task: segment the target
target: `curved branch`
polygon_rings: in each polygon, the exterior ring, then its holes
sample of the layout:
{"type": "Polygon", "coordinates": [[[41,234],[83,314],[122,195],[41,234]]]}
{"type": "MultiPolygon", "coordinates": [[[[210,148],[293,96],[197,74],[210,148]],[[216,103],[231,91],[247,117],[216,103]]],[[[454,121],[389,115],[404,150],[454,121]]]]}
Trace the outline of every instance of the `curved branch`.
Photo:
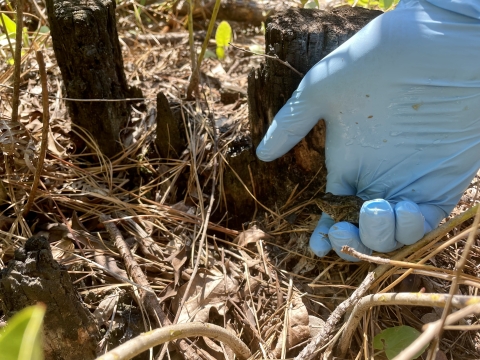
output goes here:
{"type": "MultiPolygon", "coordinates": [[[[447,303],[449,296],[448,294],[442,294],[404,293],[386,293],[382,294],[369,295],[362,298],[355,306],[346,324],[345,329],[339,341],[340,347],[339,357],[343,358],[347,351],[350,345],[350,339],[353,339],[353,334],[356,330],[359,323],[365,312],[373,306],[396,305],[422,306],[437,307],[444,307],[447,303]]],[[[476,303],[480,303],[480,297],[468,296],[454,295],[452,299],[451,305],[456,308],[462,308],[476,303]]]]}
{"type": "Polygon", "coordinates": [[[251,353],[248,347],[233,333],[219,326],[207,323],[182,323],[168,326],[144,333],[130,340],[101,356],[95,360],[123,360],[130,359],[148,349],[161,344],[181,338],[203,336],[213,338],[224,343],[233,350],[236,355],[241,359],[246,359],[250,357],[251,353]]]}

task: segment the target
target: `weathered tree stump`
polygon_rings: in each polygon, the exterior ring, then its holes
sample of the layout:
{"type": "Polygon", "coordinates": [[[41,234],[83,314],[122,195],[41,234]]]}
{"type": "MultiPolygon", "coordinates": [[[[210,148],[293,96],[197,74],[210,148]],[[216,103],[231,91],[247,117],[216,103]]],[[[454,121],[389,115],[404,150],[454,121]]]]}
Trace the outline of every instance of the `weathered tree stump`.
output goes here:
{"type": "Polygon", "coordinates": [[[3,311],[7,317],[28,306],[41,302],[47,306],[44,322],[44,342],[45,358],[58,360],[65,359],[94,359],[96,355],[96,348],[99,337],[99,332],[94,317],[82,304],[80,297],[74,288],[67,270],[62,268],[53,258],[49,243],[43,236],[28,238],[24,249],[20,249],[15,252],[15,256],[0,273],[0,298],[3,311]]]}
{"type": "MultiPolygon", "coordinates": [[[[129,90],[124,72],[121,49],[116,28],[115,9],[115,0],[101,0],[97,1],[89,0],[47,0],[46,4],[55,55],[61,71],[68,97],[78,99],[121,99],[133,96],[133,92],[129,90]]],[[[129,114],[126,102],[86,102],[68,101],[69,109],[73,123],[83,128],[93,135],[103,153],[109,156],[115,155],[121,150],[119,134],[122,127],[127,121],[129,114]]]]}
{"type": "MultiPolygon", "coordinates": [[[[299,84],[302,77],[283,64],[271,58],[267,58],[261,67],[250,72],[248,80],[248,93],[249,119],[251,135],[251,147],[228,159],[230,164],[257,199],[265,205],[272,208],[276,204],[282,207],[297,186],[296,193],[304,189],[301,199],[306,200],[325,185],[326,174],[324,150],[325,132],[324,122],[320,121],[305,138],[284,156],[270,163],[264,163],[255,158],[255,150],[266,132],[275,115],[290,97],[299,84]],[[251,173],[255,184],[251,184],[251,173]]],[[[329,11],[306,9],[291,9],[276,14],[267,21],[266,30],[266,53],[287,62],[303,75],[320,60],[347,40],[381,12],[368,10],[362,8],[342,7],[329,11]]],[[[245,220],[252,214],[253,201],[232,171],[227,171],[225,180],[227,200],[230,212],[245,220]]]]}
{"type": "Polygon", "coordinates": [[[182,151],[186,148],[185,143],[186,143],[185,138],[182,134],[183,128],[181,114],[170,106],[169,102],[165,95],[161,91],[157,95],[157,116],[156,139],[155,143],[162,158],[179,158],[182,151]]]}

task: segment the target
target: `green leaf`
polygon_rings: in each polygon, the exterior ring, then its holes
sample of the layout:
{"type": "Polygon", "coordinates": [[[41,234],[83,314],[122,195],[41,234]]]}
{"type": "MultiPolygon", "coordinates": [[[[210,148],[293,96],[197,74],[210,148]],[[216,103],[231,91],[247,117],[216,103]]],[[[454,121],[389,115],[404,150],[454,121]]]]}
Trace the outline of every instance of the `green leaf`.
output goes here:
{"type": "Polygon", "coordinates": [[[317,2],[313,1],[311,1],[307,2],[304,6],[304,8],[309,9],[318,9],[318,5],[317,2]]]}
{"type": "Polygon", "coordinates": [[[16,32],[16,23],[12,20],[6,15],[2,13],[1,15],[4,21],[6,29],[6,31],[10,37],[11,35],[15,36],[16,32]]]}
{"type": "Polygon", "coordinates": [[[216,54],[218,59],[223,60],[223,59],[225,56],[225,52],[224,47],[217,47],[216,50],[216,54]]]}
{"type": "Polygon", "coordinates": [[[22,34],[23,42],[24,46],[25,46],[29,47],[30,45],[29,37],[28,36],[28,32],[26,27],[24,27],[23,30],[22,34]]]}
{"type": "Polygon", "coordinates": [[[223,21],[218,25],[217,30],[215,36],[216,44],[217,42],[217,47],[216,52],[218,59],[222,60],[225,56],[225,47],[227,47],[231,40],[232,36],[232,31],[231,27],[228,22],[224,21],[223,21]]]}
{"type": "Polygon", "coordinates": [[[217,57],[215,53],[212,51],[208,49],[207,48],[204,55],[204,59],[211,58],[215,58],[217,57]]]}
{"type": "Polygon", "coordinates": [[[398,4],[399,0],[357,0],[359,1],[353,0],[348,0],[348,3],[351,5],[355,4],[356,6],[361,7],[372,9],[376,8],[377,7],[385,11],[389,10],[394,5],[398,4]]]}
{"type": "Polygon", "coordinates": [[[228,45],[231,41],[232,35],[232,31],[231,27],[228,22],[224,21],[222,21],[218,26],[216,33],[215,38],[217,45],[217,47],[223,47],[228,46],[228,45]]]}
{"type": "Polygon", "coordinates": [[[390,9],[394,6],[398,4],[399,0],[380,0],[379,2],[379,6],[382,10],[386,11],[390,9]]]}
{"type": "MultiPolygon", "coordinates": [[[[384,350],[386,355],[388,359],[392,359],[396,356],[403,350],[409,346],[414,340],[416,340],[421,333],[415,329],[411,327],[407,326],[400,326],[396,327],[388,328],[375,336],[373,342],[374,349],[380,350],[384,350]]],[[[415,359],[421,355],[425,350],[428,346],[428,343],[424,348],[417,353],[413,358],[415,359]]]]}
{"type": "Polygon", "coordinates": [[[42,331],[42,323],[46,308],[42,305],[38,304],[24,309],[17,313],[8,321],[7,325],[0,334],[0,352],[3,360],[43,360],[42,331]]]}
{"type": "Polygon", "coordinates": [[[43,34],[47,34],[51,31],[50,30],[48,26],[41,26],[39,30],[39,33],[43,34]]]}

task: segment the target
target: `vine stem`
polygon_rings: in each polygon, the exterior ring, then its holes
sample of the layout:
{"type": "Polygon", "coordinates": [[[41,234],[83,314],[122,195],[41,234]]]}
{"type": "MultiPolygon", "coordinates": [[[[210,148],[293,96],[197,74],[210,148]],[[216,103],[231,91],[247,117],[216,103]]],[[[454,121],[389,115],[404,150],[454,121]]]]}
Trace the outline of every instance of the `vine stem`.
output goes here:
{"type": "Polygon", "coordinates": [[[23,26],[23,0],[17,0],[16,21],[16,38],[14,60],[14,72],[13,76],[14,86],[12,101],[12,121],[16,122],[18,120],[19,96],[20,91],[19,89],[20,85],[21,65],[22,36],[23,26]]]}
{"type": "Polygon", "coordinates": [[[49,121],[50,118],[49,113],[49,104],[46,69],[43,54],[40,50],[36,52],[36,59],[38,64],[41,81],[42,93],[42,106],[43,110],[42,125],[42,137],[38,161],[30,193],[22,215],[25,217],[30,211],[34,201],[36,190],[40,181],[40,178],[46,154],[48,141],[49,121]]]}
{"type": "MultiPolygon", "coordinates": [[[[200,74],[200,67],[208,45],[215,23],[216,19],[220,6],[221,0],[216,0],[210,21],[208,26],[207,33],[202,46],[201,50],[195,65],[192,57],[192,75],[187,90],[187,99],[192,99],[192,93],[198,93],[198,89],[200,74]]],[[[193,27],[191,33],[192,40],[193,38],[193,27]]]]}
{"type": "Polygon", "coordinates": [[[239,359],[248,359],[251,355],[250,349],[233,333],[219,326],[206,323],[184,323],[180,324],[171,325],[150,331],[142,334],[126,342],[96,359],[97,360],[123,360],[130,359],[148,349],[155,346],[171,341],[182,338],[203,336],[213,338],[222,342],[232,349],[239,359]]]}

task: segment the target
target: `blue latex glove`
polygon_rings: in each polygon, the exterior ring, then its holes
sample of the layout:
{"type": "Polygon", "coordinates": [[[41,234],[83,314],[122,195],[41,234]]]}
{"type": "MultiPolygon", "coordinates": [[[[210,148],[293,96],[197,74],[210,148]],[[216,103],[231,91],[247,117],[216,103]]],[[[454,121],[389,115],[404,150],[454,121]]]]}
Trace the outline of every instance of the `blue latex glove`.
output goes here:
{"type": "Polygon", "coordinates": [[[335,223],[324,213],[310,240],[311,249],[319,256],[324,256],[333,247],[342,258],[354,260],[339,252],[342,245],[350,245],[364,253],[375,251],[387,252],[406,244],[415,243],[428,231],[437,226],[440,220],[450,213],[480,166],[480,0],[402,0],[396,9],[375,19],[353,37],[314,66],[304,78],[291,98],[275,117],[267,133],[257,149],[257,156],[264,161],[274,160],[287,152],[310,131],[322,117],[326,122],[326,163],[328,171],[326,191],[339,195],[357,195],[367,200],[360,213],[359,229],[348,223],[335,223]]]}

